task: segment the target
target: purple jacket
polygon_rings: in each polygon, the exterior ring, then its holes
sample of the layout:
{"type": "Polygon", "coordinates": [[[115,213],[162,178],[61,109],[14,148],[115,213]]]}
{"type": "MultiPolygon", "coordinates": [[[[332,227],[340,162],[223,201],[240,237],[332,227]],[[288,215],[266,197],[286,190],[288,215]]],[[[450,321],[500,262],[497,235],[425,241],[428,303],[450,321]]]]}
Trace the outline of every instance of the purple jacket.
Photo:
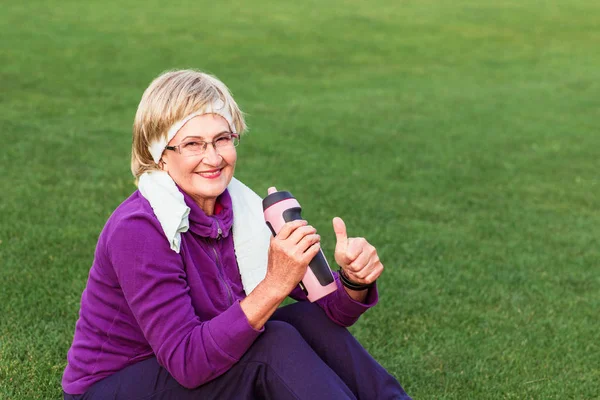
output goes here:
{"type": "MultiPolygon", "coordinates": [[[[98,240],[94,260],[82,298],[79,316],[62,381],[63,390],[70,394],[82,394],[94,383],[130,365],[155,355],[159,363],[184,387],[194,388],[222,374],[238,361],[262,331],[253,329],[239,305],[245,296],[235,256],[231,231],[233,216],[229,192],[225,192],[217,199],[223,209],[217,214],[208,217],[195,202],[183,192],[186,203],[191,209],[189,216],[190,230],[181,235],[181,250],[179,254],[172,250],[149,203],[139,192],[135,192],[119,206],[108,220],[98,240]]],[[[342,287],[336,274],[338,290],[318,302],[332,320],[345,327],[353,324],[362,313],[378,301],[377,289],[370,289],[365,305],[352,300],[342,287]]],[[[290,295],[297,300],[307,300],[298,288],[290,295]]]]}

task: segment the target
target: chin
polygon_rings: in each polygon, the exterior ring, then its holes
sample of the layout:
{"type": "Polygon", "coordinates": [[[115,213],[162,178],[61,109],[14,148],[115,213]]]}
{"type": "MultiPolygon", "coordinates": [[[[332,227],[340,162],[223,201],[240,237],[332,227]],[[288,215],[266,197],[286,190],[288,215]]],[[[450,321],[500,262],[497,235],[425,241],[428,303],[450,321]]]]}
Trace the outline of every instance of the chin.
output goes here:
{"type": "Polygon", "coordinates": [[[228,185],[231,180],[231,177],[227,178],[223,176],[219,178],[214,180],[210,180],[199,177],[196,179],[194,179],[193,185],[195,190],[193,191],[199,196],[207,198],[215,198],[221,195],[226,189],[228,185]]]}

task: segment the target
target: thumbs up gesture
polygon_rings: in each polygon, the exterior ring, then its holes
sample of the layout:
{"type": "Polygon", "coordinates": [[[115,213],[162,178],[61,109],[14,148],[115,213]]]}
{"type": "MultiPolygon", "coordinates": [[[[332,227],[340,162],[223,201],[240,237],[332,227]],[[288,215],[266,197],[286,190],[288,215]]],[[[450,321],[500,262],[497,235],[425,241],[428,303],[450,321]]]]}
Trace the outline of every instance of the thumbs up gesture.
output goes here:
{"type": "Polygon", "coordinates": [[[333,226],[336,236],[335,259],[337,263],[342,269],[348,279],[355,283],[362,284],[369,284],[375,281],[381,274],[384,268],[379,258],[375,248],[363,238],[348,238],[346,226],[343,220],[336,216],[333,220],[333,226]]]}

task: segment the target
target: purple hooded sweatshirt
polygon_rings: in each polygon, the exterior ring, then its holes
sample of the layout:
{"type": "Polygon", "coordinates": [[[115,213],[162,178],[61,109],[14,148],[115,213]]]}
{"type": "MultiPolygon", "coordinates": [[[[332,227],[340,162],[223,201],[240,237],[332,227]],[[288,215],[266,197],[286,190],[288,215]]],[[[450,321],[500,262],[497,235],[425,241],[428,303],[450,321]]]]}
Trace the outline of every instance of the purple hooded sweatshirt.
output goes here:
{"type": "MultiPolygon", "coordinates": [[[[207,216],[191,198],[182,191],[186,203],[190,208],[188,232],[182,234],[180,254],[172,250],[149,203],[137,190],[112,214],[99,237],[87,284],[82,296],[79,316],[62,381],[64,392],[71,394],[82,394],[94,383],[128,366],[153,356],[183,387],[194,388],[223,374],[238,361],[264,329],[256,330],[249,323],[239,303],[245,296],[235,256],[231,229],[233,217],[230,194],[226,190],[218,199],[221,210],[213,216],[207,216]]],[[[317,302],[332,320],[343,326],[351,326],[365,310],[378,303],[377,288],[370,289],[365,304],[354,301],[345,292],[335,273],[338,290],[317,302]]],[[[307,296],[297,287],[290,296],[302,302],[307,296]]]]}

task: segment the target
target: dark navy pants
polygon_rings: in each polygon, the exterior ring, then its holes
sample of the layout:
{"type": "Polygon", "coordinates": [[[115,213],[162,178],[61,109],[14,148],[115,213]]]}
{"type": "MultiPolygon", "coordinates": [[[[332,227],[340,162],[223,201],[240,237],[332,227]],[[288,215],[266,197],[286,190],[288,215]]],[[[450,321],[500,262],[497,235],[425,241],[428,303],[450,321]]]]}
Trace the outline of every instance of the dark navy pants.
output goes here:
{"type": "Polygon", "coordinates": [[[282,400],[291,399],[375,399],[379,400],[396,399],[410,399],[396,379],[374,360],[347,329],[333,323],[319,306],[306,302],[299,302],[278,309],[266,325],[264,331],[239,361],[227,372],[215,379],[195,389],[187,389],[181,386],[153,357],[128,367],[94,384],[85,394],[76,396],[65,394],[65,400],[125,399],[140,400],[233,399],[237,400],[264,399],[282,400]]]}

